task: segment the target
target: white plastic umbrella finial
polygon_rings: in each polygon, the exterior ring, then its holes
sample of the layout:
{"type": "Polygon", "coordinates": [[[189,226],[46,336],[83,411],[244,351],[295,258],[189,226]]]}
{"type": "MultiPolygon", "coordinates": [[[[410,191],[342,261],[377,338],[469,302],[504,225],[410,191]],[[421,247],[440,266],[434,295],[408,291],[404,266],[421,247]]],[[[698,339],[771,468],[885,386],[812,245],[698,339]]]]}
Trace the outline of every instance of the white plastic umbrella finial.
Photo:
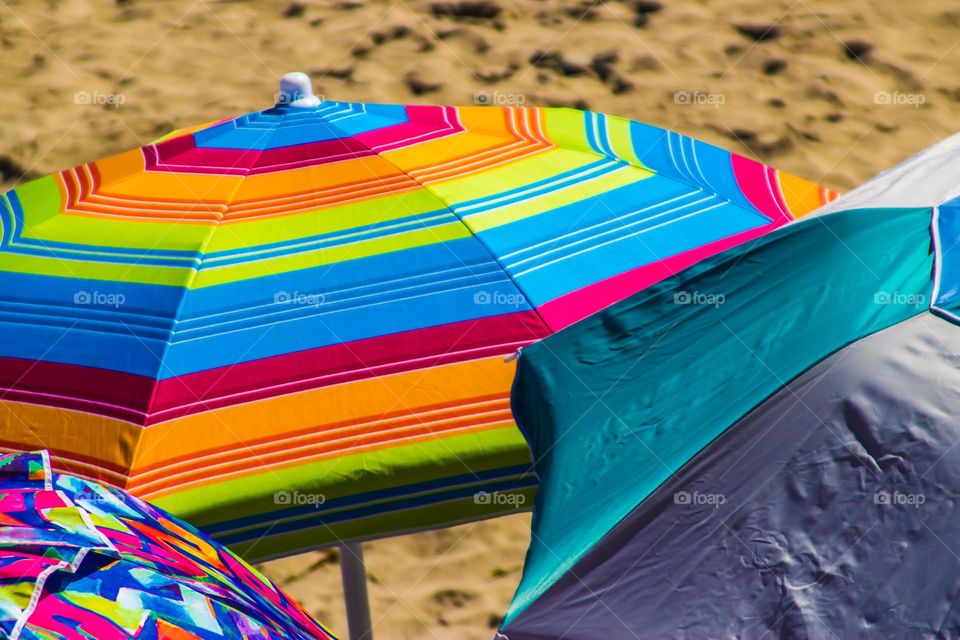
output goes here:
{"type": "Polygon", "coordinates": [[[280,105],[296,107],[314,107],[320,104],[321,100],[313,94],[312,87],[312,83],[308,75],[302,72],[291,72],[284,75],[280,81],[280,90],[278,104],[280,105]]]}

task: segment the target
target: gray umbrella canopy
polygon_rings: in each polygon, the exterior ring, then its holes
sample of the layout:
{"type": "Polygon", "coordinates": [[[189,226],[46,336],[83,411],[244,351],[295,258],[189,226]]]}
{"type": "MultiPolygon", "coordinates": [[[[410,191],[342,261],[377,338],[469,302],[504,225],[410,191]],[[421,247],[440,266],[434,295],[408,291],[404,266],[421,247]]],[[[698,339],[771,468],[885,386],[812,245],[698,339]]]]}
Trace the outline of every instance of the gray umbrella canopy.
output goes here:
{"type": "Polygon", "coordinates": [[[957,637],[960,547],[954,541],[960,515],[954,504],[960,488],[960,323],[956,315],[960,293],[960,136],[952,137],[841,198],[811,218],[798,221],[748,246],[727,251],[523,351],[513,396],[515,414],[533,449],[541,482],[524,576],[501,632],[509,640],[621,638],[704,638],[957,637]]]}

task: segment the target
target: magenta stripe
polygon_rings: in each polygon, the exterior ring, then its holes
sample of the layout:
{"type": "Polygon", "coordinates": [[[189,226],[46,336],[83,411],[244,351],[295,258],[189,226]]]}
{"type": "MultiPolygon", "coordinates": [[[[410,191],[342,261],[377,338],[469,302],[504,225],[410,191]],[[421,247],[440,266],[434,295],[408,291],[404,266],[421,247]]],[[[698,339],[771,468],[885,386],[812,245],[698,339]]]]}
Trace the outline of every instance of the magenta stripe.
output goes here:
{"type": "Polygon", "coordinates": [[[412,120],[351,137],[264,150],[244,150],[197,147],[192,136],[183,136],[143,148],[146,171],[187,172],[238,175],[251,175],[318,165],[366,156],[440,138],[464,131],[453,107],[407,107],[412,120]]]}

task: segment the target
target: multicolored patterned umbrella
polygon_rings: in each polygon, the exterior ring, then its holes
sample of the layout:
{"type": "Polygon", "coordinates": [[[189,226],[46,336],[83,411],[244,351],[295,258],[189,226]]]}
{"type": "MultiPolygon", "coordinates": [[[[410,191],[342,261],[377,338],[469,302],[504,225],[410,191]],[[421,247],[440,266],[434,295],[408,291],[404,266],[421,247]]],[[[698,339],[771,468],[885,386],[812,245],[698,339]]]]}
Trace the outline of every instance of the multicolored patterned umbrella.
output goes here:
{"type": "Polygon", "coordinates": [[[637,122],[569,109],[401,106],[298,100],[230,120],[180,131],[150,145],[24,184],[0,198],[0,445],[9,449],[49,448],[57,468],[120,486],[196,523],[243,554],[270,556],[346,539],[447,524],[514,510],[518,500],[481,499],[505,491],[532,493],[529,454],[509,411],[509,389],[514,369],[503,356],[707,256],[758,237],[832,200],[831,191],[704,143],[637,122]]]}
{"type": "Polygon", "coordinates": [[[508,640],[654,638],[899,638],[960,636],[957,581],[960,564],[958,493],[960,489],[960,367],[960,137],[954,136],[809,216],[749,245],[722,253],[522,351],[513,400],[519,424],[530,439],[541,483],[534,512],[534,532],[521,584],[501,632],[508,640]]]}
{"type": "Polygon", "coordinates": [[[14,640],[122,640],[130,637],[145,640],[267,639],[283,640],[334,639],[328,632],[261,574],[192,526],[118,490],[52,471],[45,452],[0,456],[0,636],[14,640]]]}

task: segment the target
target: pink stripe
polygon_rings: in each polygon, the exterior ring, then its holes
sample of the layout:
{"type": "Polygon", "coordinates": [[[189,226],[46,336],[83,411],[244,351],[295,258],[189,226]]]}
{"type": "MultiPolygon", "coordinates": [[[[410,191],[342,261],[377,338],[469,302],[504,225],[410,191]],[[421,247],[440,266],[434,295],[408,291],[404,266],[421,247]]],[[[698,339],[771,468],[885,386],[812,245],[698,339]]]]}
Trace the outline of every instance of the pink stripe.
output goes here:
{"type": "Polygon", "coordinates": [[[782,224],[792,221],[788,208],[780,193],[777,171],[753,160],[732,154],[731,159],[732,165],[737,182],[745,197],[762,213],[772,219],[775,223],[782,224]]]}
{"type": "Polygon", "coordinates": [[[411,106],[406,109],[411,121],[398,125],[379,129],[356,135],[354,139],[378,153],[392,149],[400,148],[417,143],[441,138],[464,130],[457,117],[455,107],[422,107],[411,106]]]}
{"type": "Polygon", "coordinates": [[[411,120],[354,136],[324,141],[263,150],[243,150],[195,146],[194,136],[184,136],[142,148],[147,171],[187,172],[238,175],[250,175],[323,164],[372,155],[381,152],[444,137],[464,130],[457,117],[455,107],[407,107],[411,120]]]}
{"type": "Polygon", "coordinates": [[[558,331],[582,319],[653,285],[700,261],[743,243],[762,236],[785,223],[782,214],[775,223],[761,226],[623,273],[566,294],[539,307],[538,312],[553,332],[558,331]]]}

